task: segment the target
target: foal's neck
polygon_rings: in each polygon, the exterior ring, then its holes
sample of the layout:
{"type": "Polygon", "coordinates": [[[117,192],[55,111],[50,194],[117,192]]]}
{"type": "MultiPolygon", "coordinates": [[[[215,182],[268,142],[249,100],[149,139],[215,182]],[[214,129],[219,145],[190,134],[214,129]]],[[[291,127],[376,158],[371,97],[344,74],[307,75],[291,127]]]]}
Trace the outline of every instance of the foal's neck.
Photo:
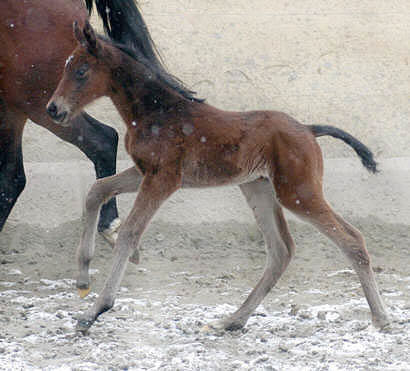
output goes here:
{"type": "Polygon", "coordinates": [[[120,52],[121,54],[117,61],[113,63],[111,70],[112,86],[110,97],[117,109],[128,126],[140,121],[147,117],[156,113],[163,114],[181,105],[185,100],[188,104],[188,100],[166,84],[154,70],[135,60],[124,53],[120,52]]]}

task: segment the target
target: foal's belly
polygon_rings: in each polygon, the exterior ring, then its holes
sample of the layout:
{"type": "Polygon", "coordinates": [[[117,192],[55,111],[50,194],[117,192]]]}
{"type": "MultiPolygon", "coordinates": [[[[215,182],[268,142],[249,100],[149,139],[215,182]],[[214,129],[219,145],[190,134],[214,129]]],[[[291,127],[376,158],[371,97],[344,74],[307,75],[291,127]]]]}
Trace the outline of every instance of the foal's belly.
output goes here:
{"type": "Polygon", "coordinates": [[[185,171],[182,180],[182,188],[198,188],[207,187],[230,186],[238,185],[251,182],[261,177],[265,177],[266,175],[265,171],[259,170],[251,172],[245,170],[233,172],[231,168],[217,167],[219,168],[199,167],[192,171],[185,171]]]}
{"type": "Polygon", "coordinates": [[[250,147],[238,140],[230,142],[226,140],[202,147],[192,146],[192,151],[187,151],[183,161],[183,170],[182,187],[211,187],[231,185],[237,185],[250,182],[262,176],[266,176],[266,161],[264,160],[263,151],[256,147],[250,147]]]}

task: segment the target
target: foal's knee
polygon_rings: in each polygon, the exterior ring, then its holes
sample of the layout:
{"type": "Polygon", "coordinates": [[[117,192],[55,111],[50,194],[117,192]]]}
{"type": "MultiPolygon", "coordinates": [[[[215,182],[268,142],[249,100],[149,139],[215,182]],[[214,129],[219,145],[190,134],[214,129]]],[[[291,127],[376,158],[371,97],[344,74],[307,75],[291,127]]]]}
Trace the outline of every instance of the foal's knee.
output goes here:
{"type": "Polygon", "coordinates": [[[140,234],[130,227],[125,224],[121,227],[115,246],[115,250],[116,248],[122,258],[127,259],[131,262],[135,264],[139,264],[140,258],[139,249],[138,244],[139,246],[139,240],[140,234]]]}
{"type": "Polygon", "coordinates": [[[103,204],[110,199],[110,195],[105,193],[107,193],[105,189],[103,180],[97,180],[93,185],[87,195],[86,199],[85,206],[87,210],[96,210],[103,204]]]}

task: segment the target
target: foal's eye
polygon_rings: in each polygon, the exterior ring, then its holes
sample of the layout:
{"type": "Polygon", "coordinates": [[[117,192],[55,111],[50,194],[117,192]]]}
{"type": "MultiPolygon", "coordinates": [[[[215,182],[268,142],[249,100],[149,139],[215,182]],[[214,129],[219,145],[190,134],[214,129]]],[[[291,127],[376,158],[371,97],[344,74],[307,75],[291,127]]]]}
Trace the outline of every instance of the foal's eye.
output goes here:
{"type": "Polygon", "coordinates": [[[89,70],[89,68],[88,64],[83,64],[76,72],[76,78],[82,80],[80,79],[84,79],[87,71],[89,70]]]}

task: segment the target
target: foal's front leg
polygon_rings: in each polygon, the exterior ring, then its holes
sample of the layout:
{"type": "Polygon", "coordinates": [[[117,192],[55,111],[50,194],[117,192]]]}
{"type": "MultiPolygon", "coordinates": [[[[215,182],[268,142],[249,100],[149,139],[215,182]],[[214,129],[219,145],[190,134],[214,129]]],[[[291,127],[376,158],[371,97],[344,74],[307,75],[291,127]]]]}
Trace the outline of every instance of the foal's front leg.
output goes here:
{"type": "Polygon", "coordinates": [[[77,278],[77,286],[80,297],[84,297],[89,293],[90,289],[89,268],[90,262],[94,254],[95,237],[99,212],[103,204],[114,196],[123,193],[136,192],[140,183],[142,178],[134,166],[118,174],[101,179],[94,183],[87,196],[84,212],[85,223],[83,232],[77,252],[77,258],[79,270],[79,274],[77,278]]]}
{"type": "Polygon", "coordinates": [[[111,272],[100,295],[95,303],[84,315],[79,318],[77,325],[77,330],[85,333],[94,322],[99,315],[112,308],[118,290],[127,265],[128,260],[131,255],[138,246],[141,236],[155,213],[164,201],[179,188],[180,182],[179,177],[170,177],[169,173],[164,172],[154,175],[146,175],[141,185],[135,202],[132,210],[124,224],[121,226],[115,248],[115,253],[111,272]]]}

